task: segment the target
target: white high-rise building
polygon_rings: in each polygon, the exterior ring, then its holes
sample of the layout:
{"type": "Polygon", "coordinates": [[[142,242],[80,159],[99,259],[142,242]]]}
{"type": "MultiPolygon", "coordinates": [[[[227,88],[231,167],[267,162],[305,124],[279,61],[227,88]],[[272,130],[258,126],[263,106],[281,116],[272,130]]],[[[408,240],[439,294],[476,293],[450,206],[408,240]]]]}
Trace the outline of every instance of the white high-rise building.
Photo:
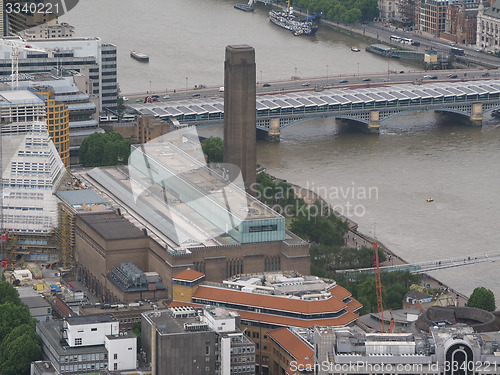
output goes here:
{"type": "Polygon", "coordinates": [[[0,95],[1,157],[1,165],[0,174],[2,178],[0,197],[2,222],[0,226],[6,228],[10,232],[21,234],[32,234],[49,235],[57,225],[57,198],[53,195],[65,171],[64,166],[52,141],[49,136],[45,119],[45,102],[31,91],[2,91],[0,95]]]}

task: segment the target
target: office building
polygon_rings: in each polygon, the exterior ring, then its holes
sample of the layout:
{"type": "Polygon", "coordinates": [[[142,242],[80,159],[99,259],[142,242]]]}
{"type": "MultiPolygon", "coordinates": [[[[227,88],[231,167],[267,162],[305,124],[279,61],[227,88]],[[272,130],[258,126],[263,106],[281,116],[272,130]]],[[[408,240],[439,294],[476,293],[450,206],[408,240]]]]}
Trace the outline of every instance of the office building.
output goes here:
{"type": "Polygon", "coordinates": [[[63,22],[59,24],[55,19],[50,22],[44,23],[30,28],[25,30],[20,34],[23,38],[30,39],[38,39],[61,38],[73,38],[75,28],[67,23],[63,22]]]}
{"type": "MultiPolygon", "coordinates": [[[[19,45],[19,73],[32,73],[49,72],[54,68],[60,68],[80,72],[87,68],[93,91],[87,94],[95,94],[98,98],[98,112],[106,108],[117,109],[117,81],[116,46],[102,42],[99,38],[61,38],[39,39],[23,39],[19,37],[6,37],[1,40],[19,45]]],[[[11,58],[12,46],[0,43],[0,77],[8,80],[12,69],[11,58]]]]}
{"type": "MultiPolygon", "coordinates": [[[[446,20],[448,7],[455,4],[459,5],[463,4],[464,7],[468,8],[472,7],[473,8],[477,6],[477,0],[425,0],[420,3],[420,10],[418,16],[418,22],[419,30],[433,35],[437,37],[441,37],[441,34],[446,32],[446,20]]],[[[449,31],[452,29],[450,24],[449,31]]]]}
{"type": "Polygon", "coordinates": [[[498,374],[498,368],[487,363],[498,363],[500,336],[497,332],[490,332],[486,335],[475,333],[471,327],[463,326],[456,326],[436,325],[428,331],[420,334],[408,333],[367,333],[356,327],[344,329],[334,329],[330,327],[315,327],[311,343],[314,347],[315,363],[318,370],[314,373],[320,375],[335,374],[366,374],[375,375],[388,373],[393,374],[424,374],[431,375],[466,374],[498,374]],[[457,369],[475,369],[463,371],[454,371],[444,366],[455,361],[457,369]]]}
{"type": "MultiPolygon", "coordinates": [[[[328,326],[345,327],[355,322],[362,305],[352,297],[350,292],[333,282],[329,284],[314,276],[305,277],[292,273],[265,273],[237,277],[226,280],[221,284],[209,283],[198,284],[189,289],[186,284],[174,283],[174,297],[183,294],[183,301],[173,301],[170,306],[191,306],[200,307],[208,305],[224,307],[239,314],[241,318],[241,326],[245,328],[245,334],[256,343],[256,364],[259,368],[259,372],[268,373],[273,354],[272,347],[272,341],[269,335],[271,330],[283,327],[298,327],[305,328],[317,326],[328,326]],[[190,291],[194,291],[191,298],[191,302],[184,302],[187,298],[190,291]]],[[[200,280],[195,273],[189,278],[200,280]]],[[[188,279],[188,275],[181,274],[181,278],[188,279]]],[[[192,283],[197,284],[193,279],[192,283]]]]}
{"type": "Polygon", "coordinates": [[[2,204],[2,226],[15,233],[19,236],[18,243],[22,247],[23,255],[37,256],[29,251],[32,248],[48,250],[46,254],[41,254],[44,260],[49,260],[55,253],[55,244],[51,242],[53,230],[57,227],[57,200],[54,194],[65,172],[64,166],[50,137],[47,128],[45,113],[45,104],[43,100],[32,92],[23,91],[0,91],[0,105],[2,156],[1,172],[3,185],[2,204]]]}
{"type": "Polygon", "coordinates": [[[187,307],[177,307],[164,310],[158,310],[142,314],[141,342],[151,366],[153,375],[166,374],[188,374],[192,375],[203,374],[211,375],[250,374],[255,374],[255,344],[240,331],[238,314],[233,313],[219,307],[209,307],[197,310],[187,307]]]}
{"type": "Polygon", "coordinates": [[[459,3],[449,4],[446,10],[445,31],[441,33],[441,37],[455,43],[468,45],[476,43],[477,37],[476,35],[477,29],[478,2],[473,3],[459,3]]]}
{"type": "Polygon", "coordinates": [[[118,321],[110,314],[69,317],[61,321],[43,322],[37,323],[36,329],[41,339],[44,359],[49,360],[55,369],[62,374],[94,374],[101,370],[106,369],[110,371],[119,370],[132,370],[137,368],[137,339],[131,331],[120,332],[118,321]]]}
{"type": "Polygon", "coordinates": [[[247,192],[251,193],[256,180],[256,84],[255,49],[247,45],[231,45],[226,47],[224,86],[224,162],[228,164],[230,180],[234,180],[240,169],[247,192]]]}
{"type": "Polygon", "coordinates": [[[491,6],[485,8],[484,2],[480,1],[477,18],[477,35],[476,46],[483,50],[496,53],[496,52],[500,51],[500,37],[499,33],[500,23],[500,0],[495,0],[491,6]]]}

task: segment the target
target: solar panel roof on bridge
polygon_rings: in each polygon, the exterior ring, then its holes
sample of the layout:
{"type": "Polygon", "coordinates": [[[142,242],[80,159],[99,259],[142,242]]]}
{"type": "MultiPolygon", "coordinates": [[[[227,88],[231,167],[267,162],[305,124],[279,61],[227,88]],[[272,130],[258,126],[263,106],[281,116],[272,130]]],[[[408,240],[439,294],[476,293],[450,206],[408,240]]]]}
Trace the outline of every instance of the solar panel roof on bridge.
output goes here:
{"type": "MultiPolygon", "coordinates": [[[[483,80],[485,81],[451,82],[438,82],[417,86],[406,84],[388,86],[353,89],[331,89],[318,92],[310,91],[287,93],[282,92],[276,95],[267,94],[256,98],[256,110],[273,110],[281,108],[306,108],[318,106],[368,102],[374,102],[411,99],[449,97],[467,95],[473,95],[496,94],[500,93],[500,82],[495,80],[483,80]]],[[[141,114],[162,117],[188,115],[212,114],[223,113],[224,109],[224,103],[222,98],[207,98],[187,99],[175,101],[148,103],[135,103],[130,106],[141,114]]]]}

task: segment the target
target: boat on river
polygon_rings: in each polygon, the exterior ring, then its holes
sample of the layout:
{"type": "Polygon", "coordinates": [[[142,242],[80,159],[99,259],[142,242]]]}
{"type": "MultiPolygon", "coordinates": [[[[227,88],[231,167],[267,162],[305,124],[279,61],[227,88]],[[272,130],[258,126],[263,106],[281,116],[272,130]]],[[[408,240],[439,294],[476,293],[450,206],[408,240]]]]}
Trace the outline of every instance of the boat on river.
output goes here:
{"type": "Polygon", "coordinates": [[[304,35],[314,35],[318,29],[318,26],[313,23],[308,17],[304,20],[297,20],[293,13],[293,8],[289,6],[289,1],[287,1],[288,6],[286,11],[271,10],[269,13],[269,19],[273,24],[291,31],[295,36],[304,35]]]}
{"type": "Polygon", "coordinates": [[[142,62],[149,62],[149,56],[139,52],[133,51],[131,51],[130,56],[136,60],[142,62]]]}

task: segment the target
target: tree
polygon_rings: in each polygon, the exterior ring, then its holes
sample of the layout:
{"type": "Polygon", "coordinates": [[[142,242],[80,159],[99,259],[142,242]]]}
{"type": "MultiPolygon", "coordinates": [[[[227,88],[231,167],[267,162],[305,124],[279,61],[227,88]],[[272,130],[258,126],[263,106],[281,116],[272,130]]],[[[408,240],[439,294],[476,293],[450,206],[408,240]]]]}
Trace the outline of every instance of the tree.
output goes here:
{"type": "MultiPolygon", "coordinates": [[[[15,328],[21,325],[25,324],[32,325],[34,330],[35,324],[35,320],[31,316],[29,310],[27,306],[22,304],[18,305],[12,302],[7,302],[0,305],[0,346],[3,342],[4,338],[15,328]]],[[[2,374],[4,373],[0,371],[2,374]]]]}
{"type": "Polygon", "coordinates": [[[2,341],[0,348],[0,372],[4,375],[26,375],[30,373],[30,365],[32,361],[40,360],[42,352],[39,337],[36,332],[33,324],[22,324],[13,329],[2,341]]]}
{"type": "Polygon", "coordinates": [[[141,331],[142,325],[141,327],[141,322],[136,322],[134,325],[132,330],[135,335],[136,335],[137,339],[137,350],[140,351],[141,347],[141,331]]]}
{"type": "Polygon", "coordinates": [[[483,287],[476,287],[470,297],[467,303],[467,307],[474,307],[482,309],[489,311],[495,311],[496,307],[495,299],[494,295],[492,291],[483,287]]]}
{"type": "Polygon", "coordinates": [[[79,150],[79,159],[83,166],[88,167],[108,166],[113,165],[123,164],[127,163],[130,155],[130,147],[132,143],[128,140],[124,139],[122,135],[118,133],[94,133],[84,139],[79,150]]]}
{"type": "Polygon", "coordinates": [[[3,281],[0,282],[0,305],[1,305],[7,302],[11,302],[15,304],[16,305],[20,305],[21,303],[18,292],[17,291],[11,284],[3,280],[3,281]]]}
{"type": "Polygon", "coordinates": [[[215,137],[211,136],[211,137],[207,139],[203,142],[202,147],[203,152],[207,157],[208,163],[219,163],[223,162],[223,157],[224,145],[223,140],[219,137],[215,137]]]}

